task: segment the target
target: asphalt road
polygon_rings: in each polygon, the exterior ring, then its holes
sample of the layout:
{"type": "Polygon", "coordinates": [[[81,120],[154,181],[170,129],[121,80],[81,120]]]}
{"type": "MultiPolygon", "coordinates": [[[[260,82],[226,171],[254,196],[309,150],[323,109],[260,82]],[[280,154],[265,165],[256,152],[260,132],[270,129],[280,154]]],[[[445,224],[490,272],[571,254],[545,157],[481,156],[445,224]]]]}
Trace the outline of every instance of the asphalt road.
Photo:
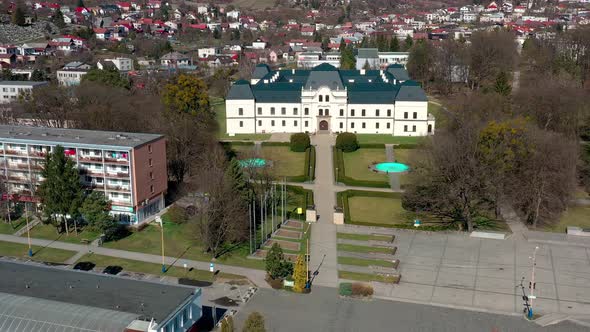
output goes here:
{"type": "Polygon", "coordinates": [[[536,331],[589,331],[588,327],[583,327],[570,322],[564,322],[546,327],[541,327],[518,316],[510,316],[460,310],[447,308],[391,301],[375,300],[365,301],[339,298],[336,289],[315,286],[312,294],[304,295],[266,289],[259,289],[258,293],[239,311],[235,319],[237,330],[241,330],[244,321],[249,313],[256,311],[262,313],[265,319],[267,331],[393,331],[445,331],[454,332],[466,331],[501,332],[516,331],[521,332],[536,331]]]}

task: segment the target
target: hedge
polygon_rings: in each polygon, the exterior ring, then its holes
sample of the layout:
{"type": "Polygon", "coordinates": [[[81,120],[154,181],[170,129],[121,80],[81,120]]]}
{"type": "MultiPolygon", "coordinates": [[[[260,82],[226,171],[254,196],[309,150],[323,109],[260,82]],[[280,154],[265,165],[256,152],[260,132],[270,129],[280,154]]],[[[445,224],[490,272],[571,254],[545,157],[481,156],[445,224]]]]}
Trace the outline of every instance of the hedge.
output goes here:
{"type": "Polygon", "coordinates": [[[230,141],[232,142],[227,141],[223,141],[220,143],[224,146],[230,146],[228,147],[235,146],[241,146],[252,145],[256,144],[254,142],[240,141],[230,141]]]}
{"type": "Polygon", "coordinates": [[[290,147],[291,151],[296,152],[303,152],[310,147],[311,143],[310,139],[308,135],[304,133],[295,133],[290,136],[290,147]]]}
{"type": "Polygon", "coordinates": [[[339,295],[344,296],[351,296],[352,294],[352,283],[348,282],[344,282],[339,284],[339,295]]]}
{"type": "Polygon", "coordinates": [[[343,155],[343,151],[339,149],[335,148],[333,150],[334,166],[339,168],[337,172],[334,168],[334,173],[338,177],[335,182],[340,182],[346,185],[353,186],[366,187],[385,188],[389,188],[390,184],[388,183],[390,182],[382,181],[359,180],[346,176],[343,155]]]}
{"type": "Polygon", "coordinates": [[[347,152],[352,152],[358,149],[359,148],[358,141],[356,134],[347,132],[343,132],[345,133],[338,134],[336,140],[336,147],[343,150],[347,152]]]}
{"type": "Polygon", "coordinates": [[[421,145],[417,144],[413,144],[405,143],[404,144],[400,144],[394,145],[394,149],[415,149],[419,147],[421,145]]]}

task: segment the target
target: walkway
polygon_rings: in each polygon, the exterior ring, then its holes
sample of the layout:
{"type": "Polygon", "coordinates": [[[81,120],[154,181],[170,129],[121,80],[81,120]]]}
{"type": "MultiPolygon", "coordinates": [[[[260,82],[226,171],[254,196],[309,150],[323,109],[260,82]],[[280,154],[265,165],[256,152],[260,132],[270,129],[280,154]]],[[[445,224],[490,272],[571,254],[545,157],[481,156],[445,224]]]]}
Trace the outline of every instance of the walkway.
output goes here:
{"type": "MultiPolygon", "coordinates": [[[[72,251],[77,253],[73,257],[66,261],[68,263],[76,257],[81,257],[85,254],[90,252],[100,255],[108,256],[151,263],[161,263],[163,257],[155,255],[101,247],[94,247],[78,244],[34,238],[30,240],[34,246],[47,247],[72,251]]],[[[221,272],[245,276],[259,287],[269,287],[264,278],[266,273],[261,270],[251,269],[242,267],[230,266],[219,264],[215,264],[215,269],[221,272]]],[[[165,256],[165,265],[183,266],[185,263],[189,267],[201,270],[209,270],[209,262],[205,262],[165,256]]],[[[0,234],[0,241],[27,244],[27,238],[10,235],[0,234]]]]}
{"type": "MultiPolygon", "coordinates": [[[[393,173],[388,173],[390,186],[392,190],[397,191],[401,190],[400,178],[398,173],[392,172],[393,173]]],[[[389,162],[395,162],[394,151],[393,144],[387,144],[385,145],[386,155],[386,160],[389,162]]]]}
{"type": "Polygon", "coordinates": [[[338,187],[334,185],[332,151],[332,147],[335,142],[335,137],[328,134],[319,134],[312,137],[312,143],[316,148],[316,176],[315,183],[310,186],[314,193],[314,199],[318,216],[318,220],[312,228],[310,247],[311,256],[310,261],[310,270],[314,271],[319,268],[319,273],[314,280],[315,285],[335,287],[338,281],[337,266],[337,250],[336,227],[333,223],[333,214],[336,203],[335,193],[338,187]]]}

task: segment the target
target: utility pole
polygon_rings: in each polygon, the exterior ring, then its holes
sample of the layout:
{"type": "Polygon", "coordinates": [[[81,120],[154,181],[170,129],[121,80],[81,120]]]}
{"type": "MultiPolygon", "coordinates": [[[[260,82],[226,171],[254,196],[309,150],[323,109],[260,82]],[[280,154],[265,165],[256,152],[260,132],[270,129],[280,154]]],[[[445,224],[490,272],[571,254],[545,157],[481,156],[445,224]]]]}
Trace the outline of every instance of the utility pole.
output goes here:
{"type": "Polygon", "coordinates": [[[263,236],[264,238],[264,223],[263,206],[263,198],[261,194],[260,199],[260,209],[261,227],[261,246],[263,245],[264,241],[263,236]]]}
{"type": "Polygon", "coordinates": [[[252,201],[253,203],[252,209],[253,213],[253,238],[254,250],[257,250],[257,245],[256,241],[257,241],[255,232],[256,230],[256,205],[255,207],[256,201],[256,197],[254,196],[252,201]]]}
{"type": "Polygon", "coordinates": [[[251,254],[253,253],[252,248],[252,215],[251,204],[248,205],[249,213],[249,254],[251,254]]]}
{"type": "Polygon", "coordinates": [[[30,232],[29,222],[28,209],[28,205],[26,201],[25,203],[25,215],[27,231],[28,245],[28,256],[31,257],[33,256],[33,252],[32,250],[30,232]]]}
{"type": "Polygon", "coordinates": [[[530,306],[528,314],[528,318],[531,319],[533,318],[533,302],[536,297],[534,296],[535,284],[535,277],[536,257],[536,253],[539,248],[540,247],[536,246],[533,253],[532,260],[532,271],[531,275],[530,292],[530,297],[529,295],[530,302],[530,306]]]}
{"type": "Polygon", "coordinates": [[[271,210],[271,220],[272,230],[274,233],[274,217],[276,205],[275,199],[275,195],[276,183],[273,182],[273,185],[271,191],[271,203],[272,201],[271,210]]]}

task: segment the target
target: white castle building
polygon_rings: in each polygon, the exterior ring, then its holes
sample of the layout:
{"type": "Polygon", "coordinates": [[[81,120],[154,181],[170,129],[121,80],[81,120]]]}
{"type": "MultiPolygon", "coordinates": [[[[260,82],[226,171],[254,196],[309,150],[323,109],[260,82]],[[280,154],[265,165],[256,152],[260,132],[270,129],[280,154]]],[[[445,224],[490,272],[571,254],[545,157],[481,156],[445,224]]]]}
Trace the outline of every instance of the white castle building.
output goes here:
{"type": "Polygon", "coordinates": [[[348,132],[372,134],[390,134],[396,136],[423,136],[434,133],[436,119],[427,112],[428,99],[422,88],[415,82],[410,80],[406,71],[402,65],[391,65],[383,70],[339,70],[330,64],[322,64],[310,70],[287,70],[271,71],[267,64],[256,65],[251,82],[242,80],[235,82],[230,89],[226,98],[226,126],[228,134],[319,132],[348,132]]]}

